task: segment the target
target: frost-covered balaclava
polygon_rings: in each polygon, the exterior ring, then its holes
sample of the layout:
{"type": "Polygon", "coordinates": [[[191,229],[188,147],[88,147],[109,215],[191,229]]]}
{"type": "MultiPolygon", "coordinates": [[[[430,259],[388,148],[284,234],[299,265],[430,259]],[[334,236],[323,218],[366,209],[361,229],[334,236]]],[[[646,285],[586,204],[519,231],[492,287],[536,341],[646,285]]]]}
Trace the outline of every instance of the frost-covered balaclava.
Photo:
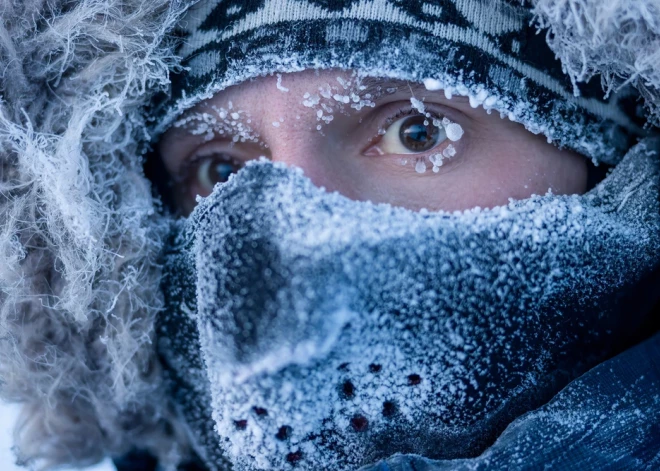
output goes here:
{"type": "Polygon", "coordinates": [[[336,67],[373,75],[423,82],[429,87],[468,96],[474,105],[493,109],[558,143],[605,163],[620,163],[604,181],[584,196],[538,196],[497,208],[456,213],[427,213],[350,200],[315,187],[298,171],[267,162],[253,162],[203,200],[188,219],[176,225],[166,257],[164,287],[168,309],[160,321],[160,352],[170,371],[173,396],[187,422],[198,453],[210,469],[263,470],[271,469],[350,470],[396,453],[415,453],[434,458],[477,456],[516,417],[544,403],[566,383],[623,347],[642,322],[650,299],[645,289],[660,261],[660,208],[658,202],[658,141],[647,140],[626,154],[630,133],[638,133],[623,95],[607,100],[587,86],[578,98],[543,40],[530,25],[529,13],[515,2],[470,0],[424,1],[370,0],[265,0],[241,2],[201,1],[182,24],[187,35],[182,52],[187,69],[174,81],[173,98],[160,104],[162,130],[182,111],[230,85],[270,73],[336,67]]]}
{"type": "Polygon", "coordinates": [[[224,469],[228,461],[239,470],[274,469],[351,470],[397,452],[444,458],[476,456],[516,417],[544,403],[568,381],[620,349],[640,325],[646,300],[643,286],[660,260],[660,211],[658,201],[658,142],[638,145],[606,180],[585,196],[538,196],[497,208],[456,213],[426,213],[350,200],[315,187],[298,171],[264,161],[252,163],[202,201],[187,221],[180,223],[167,258],[166,288],[168,313],[163,319],[161,350],[172,371],[174,397],[188,421],[202,456],[211,469],[224,469]]]}

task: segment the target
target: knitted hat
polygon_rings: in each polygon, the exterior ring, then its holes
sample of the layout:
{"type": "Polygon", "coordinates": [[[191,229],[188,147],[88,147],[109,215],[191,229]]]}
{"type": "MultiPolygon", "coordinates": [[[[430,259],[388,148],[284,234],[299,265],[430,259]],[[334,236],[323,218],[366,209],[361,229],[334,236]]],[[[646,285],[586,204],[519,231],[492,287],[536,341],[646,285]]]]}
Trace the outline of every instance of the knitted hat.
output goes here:
{"type": "Polygon", "coordinates": [[[448,96],[455,94],[469,97],[472,105],[496,110],[513,121],[520,122],[531,132],[544,134],[549,141],[605,163],[615,164],[631,145],[633,136],[643,134],[637,114],[636,95],[624,92],[605,98],[598,80],[579,85],[571,81],[535,26],[530,9],[511,0],[201,0],[180,23],[184,40],[179,52],[185,70],[173,77],[170,96],[159,99],[152,114],[157,120],[154,126],[155,134],[161,134],[179,114],[219,91],[252,78],[275,73],[328,68],[357,69],[363,74],[422,82],[430,89],[444,89],[448,96]]]}

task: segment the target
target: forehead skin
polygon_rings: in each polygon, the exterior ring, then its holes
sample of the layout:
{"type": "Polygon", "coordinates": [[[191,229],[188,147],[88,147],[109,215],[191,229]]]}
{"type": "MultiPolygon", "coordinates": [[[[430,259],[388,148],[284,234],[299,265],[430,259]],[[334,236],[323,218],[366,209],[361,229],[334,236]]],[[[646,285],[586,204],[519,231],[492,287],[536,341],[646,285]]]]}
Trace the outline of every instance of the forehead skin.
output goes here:
{"type": "MultiPolygon", "coordinates": [[[[413,209],[457,210],[506,204],[510,198],[521,199],[537,194],[544,194],[550,189],[556,194],[583,193],[586,189],[586,160],[572,152],[561,150],[546,142],[545,137],[528,132],[522,125],[501,118],[498,112],[488,113],[482,108],[472,108],[465,97],[447,98],[442,91],[427,91],[422,84],[379,78],[360,79],[361,90],[356,90],[356,81],[350,72],[334,70],[310,71],[259,78],[224,90],[189,111],[188,115],[220,108],[241,111],[241,125],[259,138],[255,142],[236,145],[235,149],[242,160],[263,156],[301,168],[314,183],[354,199],[388,203],[413,209]],[[429,171],[420,175],[409,166],[392,165],[390,156],[381,159],[365,158],[362,152],[376,136],[377,129],[370,125],[378,114],[398,105],[409,107],[412,96],[435,108],[465,129],[465,136],[456,144],[457,156],[436,175],[429,171]],[[319,106],[309,106],[305,99],[328,85],[334,88],[333,93],[371,95],[374,105],[357,110],[346,106],[335,114],[331,123],[320,122],[318,116],[319,106]],[[345,90],[343,84],[350,79],[353,84],[345,90]]],[[[204,137],[182,128],[171,128],[159,143],[160,154],[169,173],[176,177],[182,164],[201,147],[205,145],[204,137]]],[[[338,105],[331,97],[327,103],[338,105]]]]}

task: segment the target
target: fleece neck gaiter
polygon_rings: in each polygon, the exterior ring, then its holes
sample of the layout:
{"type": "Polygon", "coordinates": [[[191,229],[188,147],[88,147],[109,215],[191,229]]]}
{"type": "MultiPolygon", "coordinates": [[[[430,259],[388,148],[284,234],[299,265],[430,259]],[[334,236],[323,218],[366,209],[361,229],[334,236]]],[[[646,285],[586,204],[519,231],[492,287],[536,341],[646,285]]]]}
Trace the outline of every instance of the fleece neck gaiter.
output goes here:
{"type": "Polygon", "coordinates": [[[210,469],[263,470],[272,469],[351,470],[398,453],[413,453],[436,459],[477,456],[518,416],[543,404],[568,382],[621,349],[644,321],[645,306],[652,301],[643,288],[660,262],[657,142],[647,141],[634,148],[605,180],[584,196],[536,196],[504,206],[453,213],[416,211],[350,200],[316,187],[299,171],[265,161],[251,163],[202,201],[189,218],[176,224],[166,258],[165,288],[168,309],[160,324],[160,352],[171,373],[172,395],[185,415],[200,454],[210,469]]]}

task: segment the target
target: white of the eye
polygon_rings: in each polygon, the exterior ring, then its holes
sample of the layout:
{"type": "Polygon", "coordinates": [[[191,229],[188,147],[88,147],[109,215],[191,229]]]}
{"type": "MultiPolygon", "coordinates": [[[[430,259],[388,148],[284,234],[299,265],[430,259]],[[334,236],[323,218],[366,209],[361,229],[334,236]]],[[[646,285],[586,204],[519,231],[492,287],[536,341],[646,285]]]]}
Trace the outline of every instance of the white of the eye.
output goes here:
{"type": "MultiPolygon", "coordinates": [[[[403,124],[409,117],[404,117],[391,124],[381,139],[380,150],[386,154],[421,154],[422,152],[417,152],[409,150],[401,143],[400,136],[400,131],[403,124]]],[[[434,146],[435,147],[443,142],[447,139],[447,134],[444,127],[438,126],[439,130],[438,139],[434,146]]],[[[427,152],[433,149],[429,149],[424,152],[427,152]]]]}
{"type": "Polygon", "coordinates": [[[212,191],[214,185],[211,181],[209,177],[209,172],[212,161],[212,158],[205,158],[201,164],[198,169],[197,178],[200,184],[204,188],[208,190],[208,191],[212,191]]]}

